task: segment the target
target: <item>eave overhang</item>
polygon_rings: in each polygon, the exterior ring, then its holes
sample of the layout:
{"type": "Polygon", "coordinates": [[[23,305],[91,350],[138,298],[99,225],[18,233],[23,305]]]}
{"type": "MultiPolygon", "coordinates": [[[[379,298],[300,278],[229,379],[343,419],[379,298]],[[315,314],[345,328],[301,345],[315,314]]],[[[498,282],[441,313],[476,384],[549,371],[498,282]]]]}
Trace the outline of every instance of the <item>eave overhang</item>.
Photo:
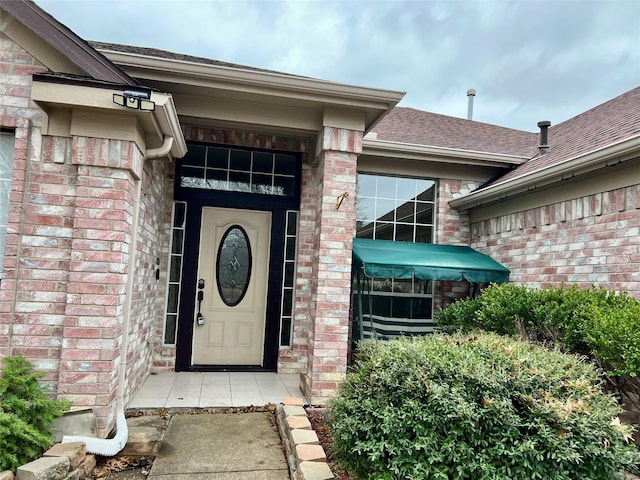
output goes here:
{"type": "Polygon", "coordinates": [[[212,96],[234,100],[246,99],[264,104],[286,105],[317,110],[321,119],[326,109],[348,109],[364,113],[363,131],[368,131],[390,110],[401,100],[406,92],[357,86],[257,69],[206,64],[182,60],[162,58],[135,53],[121,52],[105,49],[99,49],[106,57],[126,71],[129,75],[142,81],[159,82],[172,87],[172,92],[188,94],[191,88],[196,87],[203,91],[210,91],[212,96]]]}
{"type": "Polygon", "coordinates": [[[86,74],[97,80],[108,81],[133,85],[137,85],[136,81],[94,49],[85,41],[31,1],[19,0],[11,0],[0,3],[3,11],[0,23],[0,30],[27,50],[33,55],[44,65],[54,71],[76,74],[86,74]]]}
{"type": "Polygon", "coordinates": [[[449,202],[451,207],[458,210],[468,210],[525,194],[531,191],[552,186],[561,182],[610,166],[636,158],[640,155],[640,135],[636,135],[630,138],[572,157],[548,167],[501,182],[496,183],[449,202]]]}
{"type": "MultiPolygon", "coordinates": [[[[170,158],[180,158],[186,154],[187,148],[172,97],[168,94],[147,90],[150,95],[150,100],[155,103],[155,109],[151,111],[146,111],[131,109],[113,103],[113,94],[122,94],[133,87],[126,84],[115,84],[94,81],[90,79],[70,79],[47,74],[37,74],[33,76],[32,99],[47,110],[56,109],[77,110],[88,111],[106,114],[118,115],[128,118],[134,117],[137,123],[141,128],[145,136],[144,144],[139,146],[144,151],[162,146],[165,142],[165,137],[173,137],[173,143],[169,153],[170,158]]],[[[145,90],[144,86],[138,89],[145,90]]]]}
{"type": "Polygon", "coordinates": [[[510,155],[434,146],[395,142],[373,139],[364,137],[362,156],[397,158],[453,164],[471,165],[496,168],[510,168],[525,163],[528,157],[510,155]]]}

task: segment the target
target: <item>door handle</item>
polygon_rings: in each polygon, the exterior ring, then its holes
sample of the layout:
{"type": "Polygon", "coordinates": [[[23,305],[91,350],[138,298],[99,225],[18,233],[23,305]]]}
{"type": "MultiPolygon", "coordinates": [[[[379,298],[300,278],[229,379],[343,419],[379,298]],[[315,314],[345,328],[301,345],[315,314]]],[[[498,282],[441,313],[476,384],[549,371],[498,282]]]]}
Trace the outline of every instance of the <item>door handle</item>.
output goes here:
{"type": "Polygon", "coordinates": [[[203,291],[205,284],[204,279],[199,279],[197,284],[198,288],[197,297],[198,304],[196,317],[198,325],[204,325],[205,321],[204,317],[201,312],[201,304],[204,297],[204,293],[203,291]]]}

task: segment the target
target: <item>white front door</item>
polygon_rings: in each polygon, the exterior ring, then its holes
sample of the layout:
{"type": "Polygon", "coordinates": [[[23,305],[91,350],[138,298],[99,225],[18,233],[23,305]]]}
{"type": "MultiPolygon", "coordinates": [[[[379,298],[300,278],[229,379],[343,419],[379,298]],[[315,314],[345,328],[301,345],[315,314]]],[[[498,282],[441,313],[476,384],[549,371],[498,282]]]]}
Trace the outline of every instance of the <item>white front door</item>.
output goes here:
{"type": "Polygon", "coordinates": [[[271,212],[205,207],[202,212],[199,261],[198,266],[198,283],[193,333],[193,365],[262,365],[266,319],[266,304],[269,263],[271,220],[271,212]]]}

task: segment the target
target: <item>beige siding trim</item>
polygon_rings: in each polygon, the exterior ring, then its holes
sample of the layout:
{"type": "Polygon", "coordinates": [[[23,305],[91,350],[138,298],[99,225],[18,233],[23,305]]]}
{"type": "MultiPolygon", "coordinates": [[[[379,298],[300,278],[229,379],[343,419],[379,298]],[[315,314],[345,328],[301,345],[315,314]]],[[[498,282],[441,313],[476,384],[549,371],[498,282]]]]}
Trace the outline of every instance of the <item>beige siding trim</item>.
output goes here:
{"type": "Polygon", "coordinates": [[[632,162],[618,164],[599,171],[586,178],[579,180],[575,178],[569,179],[563,183],[550,188],[534,190],[519,196],[510,197],[494,204],[473,209],[470,213],[471,224],[485,220],[536,208],[599,193],[631,186],[640,183],[640,158],[632,162]]]}

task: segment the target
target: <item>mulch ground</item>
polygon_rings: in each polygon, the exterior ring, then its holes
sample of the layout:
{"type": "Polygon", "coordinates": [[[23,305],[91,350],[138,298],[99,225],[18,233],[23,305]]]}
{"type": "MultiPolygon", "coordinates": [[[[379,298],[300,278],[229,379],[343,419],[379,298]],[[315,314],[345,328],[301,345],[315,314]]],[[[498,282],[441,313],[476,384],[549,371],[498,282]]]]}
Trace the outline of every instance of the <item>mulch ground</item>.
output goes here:
{"type": "Polygon", "coordinates": [[[336,467],[332,452],[332,439],[330,423],[328,419],[326,409],[320,408],[308,408],[307,413],[308,417],[313,429],[316,433],[319,439],[320,443],[324,449],[327,456],[327,463],[333,472],[335,479],[342,480],[356,480],[356,478],[349,475],[348,472],[342,470],[336,467]]]}

